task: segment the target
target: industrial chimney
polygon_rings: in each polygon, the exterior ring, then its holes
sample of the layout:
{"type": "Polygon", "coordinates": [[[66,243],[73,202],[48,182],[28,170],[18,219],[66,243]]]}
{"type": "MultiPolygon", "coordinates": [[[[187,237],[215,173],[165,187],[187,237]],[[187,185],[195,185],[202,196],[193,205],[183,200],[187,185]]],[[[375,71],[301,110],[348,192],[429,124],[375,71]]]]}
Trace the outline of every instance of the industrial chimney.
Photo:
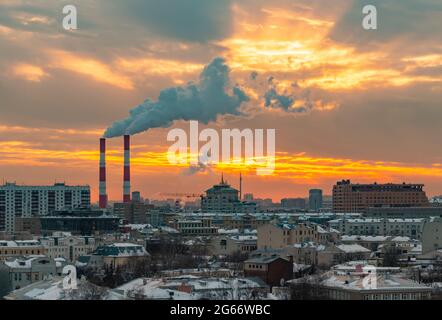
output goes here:
{"type": "Polygon", "coordinates": [[[124,135],[124,173],[123,194],[123,202],[125,203],[130,202],[130,194],[131,190],[130,183],[130,136],[128,135],[124,135]]]}
{"type": "Polygon", "coordinates": [[[102,209],[106,209],[107,207],[106,181],[106,139],[104,138],[100,138],[100,152],[99,173],[99,207],[102,209]]]}

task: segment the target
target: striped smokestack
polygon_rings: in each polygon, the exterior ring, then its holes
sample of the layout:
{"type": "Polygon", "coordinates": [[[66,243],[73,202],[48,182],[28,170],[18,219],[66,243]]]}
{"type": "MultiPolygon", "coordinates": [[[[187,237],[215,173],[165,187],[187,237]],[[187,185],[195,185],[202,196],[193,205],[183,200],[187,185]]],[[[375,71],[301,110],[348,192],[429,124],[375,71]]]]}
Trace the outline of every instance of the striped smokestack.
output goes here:
{"type": "Polygon", "coordinates": [[[99,173],[99,207],[102,209],[106,209],[107,205],[106,183],[106,139],[104,138],[100,138],[100,152],[99,173]]]}
{"type": "Polygon", "coordinates": [[[126,202],[130,202],[130,193],[131,189],[130,184],[130,136],[128,135],[124,135],[124,173],[123,194],[123,202],[128,203],[126,202]]]}

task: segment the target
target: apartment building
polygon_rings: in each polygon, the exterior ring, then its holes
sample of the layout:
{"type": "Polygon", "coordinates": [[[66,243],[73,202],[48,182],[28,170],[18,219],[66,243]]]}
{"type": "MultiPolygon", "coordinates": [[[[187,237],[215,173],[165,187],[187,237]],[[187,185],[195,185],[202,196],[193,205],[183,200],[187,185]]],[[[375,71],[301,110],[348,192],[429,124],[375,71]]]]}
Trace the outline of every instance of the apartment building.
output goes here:
{"type": "Polygon", "coordinates": [[[354,184],[349,180],[343,180],[336,183],[333,187],[333,212],[346,212],[351,213],[358,212],[363,213],[367,212],[370,207],[429,207],[430,205],[427,197],[423,189],[424,184],[395,184],[391,183],[385,184],[354,184]]]}
{"type": "Polygon", "coordinates": [[[275,249],[282,248],[297,243],[309,242],[322,243],[326,243],[336,241],[339,236],[337,232],[332,230],[327,230],[318,225],[303,223],[299,223],[297,224],[267,224],[262,226],[257,229],[258,233],[258,242],[257,244],[259,249],[264,248],[271,248],[275,249]]]}
{"type": "Polygon", "coordinates": [[[57,183],[52,186],[32,186],[18,185],[14,183],[7,183],[0,187],[0,231],[14,232],[15,228],[15,217],[45,216],[56,210],[72,209],[90,206],[90,186],[68,186],[63,183],[57,183]]]}
{"type": "Polygon", "coordinates": [[[343,234],[348,235],[394,236],[404,236],[413,239],[421,239],[423,227],[427,219],[422,218],[408,218],[404,219],[396,218],[389,219],[367,218],[348,219],[340,218],[341,219],[330,220],[328,223],[330,227],[336,229],[343,234]]]}
{"type": "Polygon", "coordinates": [[[183,236],[203,236],[216,235],[218,228],[213,226],[212,225],[212,218],[203,218],[201,219],[178,219],[173,222],[172,227],[179,231],[183,236]]]}

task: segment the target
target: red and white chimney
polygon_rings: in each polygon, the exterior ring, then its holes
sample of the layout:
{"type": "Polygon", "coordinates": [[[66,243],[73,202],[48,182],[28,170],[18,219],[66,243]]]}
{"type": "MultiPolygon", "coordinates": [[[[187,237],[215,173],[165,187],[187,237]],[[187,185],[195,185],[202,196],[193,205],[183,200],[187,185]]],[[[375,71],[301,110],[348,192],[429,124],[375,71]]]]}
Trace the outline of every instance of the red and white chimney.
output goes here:
{"type": "Polygon", "coordinates": [[[107,208],[107,204],[106,181],[106,139],[104,138],[100,138],[100,152],[99,173],[99,206],[102,210],[107,208]]]}
{"type": "Polygon", "coordinates": [[[130,202],[130,193],[131,189],[130,182],[130,136],[128,135],[124,135],[124,173],[123,194],[123,202],[125,203],[130,202]]]}

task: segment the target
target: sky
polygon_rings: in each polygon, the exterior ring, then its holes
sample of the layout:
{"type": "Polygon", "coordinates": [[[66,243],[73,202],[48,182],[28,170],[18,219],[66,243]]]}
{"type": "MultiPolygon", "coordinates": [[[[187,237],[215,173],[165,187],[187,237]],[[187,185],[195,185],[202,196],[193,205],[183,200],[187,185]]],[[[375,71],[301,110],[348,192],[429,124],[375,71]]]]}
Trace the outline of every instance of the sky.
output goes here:
{"type": "MultiPolygon", "coordinates": [[[[440,144],[442,133],[442,2],[438,0],[264,0],[132,0],[120,1],[98,0],[2,0],[0,6],[0,180],[27,184],[51,184],[57,182],[91,185],[93,202],[98,199],[98,139],[117,121],[128,119],[135,110],[148,111],[142,121],[152,121],[151,116],[167,115],[168,119],[147,124],[140,122],[142,130],[132,137],[132,190],[139,190],[145,198],[161,198],[167,193],[186,193],[199,194],[220,180],[221,171],[231,185],[237,187],[242,171],[244,192],[263,198],[305,197],[310,188],[322,188],[327,195],[336,181],[347,178],[359,183],[403,182],[424,183],[428,196],[442,194],[442,158],[440,144]],[[170,164],[167,160],[169,130],[175,128],[189,129],[188,119],[202,119],[201,128],[276,129],[276,169],[271,175],[257,175],[255,169],[246,165],[221,164],[206,168],[170,164]],[[78,30],[65,31],[62,27],[63,5],[74,4],[78,11],[78,30]],[[376,5],[378,30],[362,29],[362,7],[367,4],[376,5]],[[192,107],[195,96],[199,103],[192,107]],[[170,110],[180,114],[172,117],[170,110]]],[[[108,138],[108,193],[111,200],[122,199],[123,145],[121,137],[108,138]]]]}

